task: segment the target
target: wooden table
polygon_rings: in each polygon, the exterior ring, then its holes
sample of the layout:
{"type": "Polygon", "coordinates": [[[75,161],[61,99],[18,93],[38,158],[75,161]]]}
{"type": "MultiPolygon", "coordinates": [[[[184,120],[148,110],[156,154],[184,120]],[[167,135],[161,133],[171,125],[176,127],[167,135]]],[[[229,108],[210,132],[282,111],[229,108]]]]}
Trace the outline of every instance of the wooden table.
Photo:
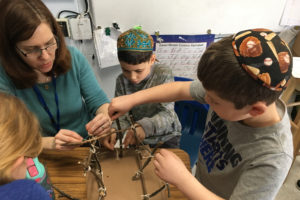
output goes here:
{"type": "MultiPolygon", "coordinates": [[[[57,187],[61,190],[75,198],[82,200],[86,200],[86,178],[84,175],[83,167],[77,163],[80,161],[82,161],[88,156],[89,148],[85,147],[81,147],[70,151],[44,150],[39,157],[40,161],[45,165],[48,171],[50,179],[53,185],[57,187]]],[[[190,163],[188,154],[184,151],[180,149],[169,149],[182,159],[188,169],[190,169],[190,163]]],[[[183,195],[177,188],[172,185],[170,185],[171,196],[168,200],[184,200],[186,199],[183,195]]],[[[67,199],[62,197],[58,198],[58,194],[55,190],[56,199],[67,199]]]]}

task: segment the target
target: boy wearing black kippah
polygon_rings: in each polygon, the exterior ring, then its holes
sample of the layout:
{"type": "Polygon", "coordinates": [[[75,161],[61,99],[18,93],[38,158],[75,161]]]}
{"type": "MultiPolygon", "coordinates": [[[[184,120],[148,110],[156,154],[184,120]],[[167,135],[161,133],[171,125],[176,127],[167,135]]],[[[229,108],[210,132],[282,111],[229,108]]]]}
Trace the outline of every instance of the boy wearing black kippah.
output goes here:
{"type": "Polygon", "coordinates": [[[286,110],[286,106],[279,98],[291,75],[292,67],[292,57],[287,44],[283,41],[272,31],[265,29],[254,29],[242,31],[230,37],[225,38],[211,45],[202,56],[198,66],[198,74],[199,81],[189,82],[176,82],[166,84],[129,95],[113,99],[109,108],[109,113],[113,120],[122,114],[133,106],[151,102],[164,102],[182,100],[196,100],[202,103],[207,103],[211,106],[207,116],[206,127],[200,144],[196,175],[197,180],[189,172],[177,156],[171,152],[163,149],[155,155],[154,165],[157,175],[164,180],[178,187],[191,200],[210,199],[252,200],[257,199],[269,200],[274,199],[286,177],[293,159],[293,144],[289,118],[286,110]]]}
{"type": "MultiPolygon", "coordinates": [[[[171,69],[164,65],[158,64],[154,64],[155,60],[155,56],[153,53],[153,38],[147,33],[138,29],[131,29],[119,35],[117,44],[118,52],[118,58],[123,72],[117,77],[116,84],[115,95],[116,97],[129,94],[152,87],[165,83],[172,82],[174,79],[171,69]]],[[[152,103],[133,107],[130,112],[137,126],[136,131],[138,139],[153,148],[159,142],[163,142],[162,148],[178,148],[181,132],[181,125],[177,116],[174,110],[174,103],[152,103]]],[[[133,145],[137,143],[132,130],[128,130],[124,140],[124,146],[133,145]]],[[[113,151],[116,140],[116,133],[111,136],[106,138],[103,142],[104,146],[105,146],[113,151]]],[[[119,119],[122,130],[130,127],[130,118],[128,115],[119,119]]],[[[116,130],[118,126],[113,122],[113,126],[116,130]]]]}

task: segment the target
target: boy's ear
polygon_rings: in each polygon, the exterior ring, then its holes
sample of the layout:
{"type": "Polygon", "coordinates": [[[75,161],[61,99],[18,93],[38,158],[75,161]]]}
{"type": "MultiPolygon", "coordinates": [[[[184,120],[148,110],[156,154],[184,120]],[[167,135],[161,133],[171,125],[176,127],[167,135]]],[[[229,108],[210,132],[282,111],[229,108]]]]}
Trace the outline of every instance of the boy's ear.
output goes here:
{"type": "Polygon", "coordinates": [[[251,115],[254,117],[262,114],[266,111],[267,107],[265,103],[266,102],[258,102],[252,105],[250,110],[249,113],[251,115]]]}
{"type": "Polygon", "coordinates": [[[150,58],[150,61],[151,65],[155,63],[154,62],[156,61],[156,55],[154,54],[152,54],[150,58]]]}

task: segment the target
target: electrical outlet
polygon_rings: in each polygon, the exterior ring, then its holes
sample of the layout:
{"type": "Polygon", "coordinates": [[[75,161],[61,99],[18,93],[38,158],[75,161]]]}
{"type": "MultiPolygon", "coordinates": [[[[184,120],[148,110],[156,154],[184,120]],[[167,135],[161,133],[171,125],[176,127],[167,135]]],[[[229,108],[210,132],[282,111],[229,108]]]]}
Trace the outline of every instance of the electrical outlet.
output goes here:
{"type": "Polygon", "coordinates": [[[92,39],[92,32],[91,28],[90,19],[89,18],[85,18],[81,17],[83,18],[73,18],[69,19],[69,23],[71,35],[71,38],[74,40],[79,40],[92,39]]]}
{"type": "Polygon", "coordinates": [[[62,31],[65,37],[70,37],[70,33],[68,21],[66,18],[60,18],[56,19],[57,22],[61,28],[62,31]]]}

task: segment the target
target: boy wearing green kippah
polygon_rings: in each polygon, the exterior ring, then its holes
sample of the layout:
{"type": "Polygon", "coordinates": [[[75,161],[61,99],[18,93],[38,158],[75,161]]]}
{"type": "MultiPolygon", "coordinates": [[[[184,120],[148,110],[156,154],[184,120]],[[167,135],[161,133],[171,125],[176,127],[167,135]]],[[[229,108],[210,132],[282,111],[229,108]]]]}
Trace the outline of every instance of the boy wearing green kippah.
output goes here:
{"type": "Polygon", "coordinates": [[[114,98],[109,107],[109,114],[113,120],[132,107],[140,104],[154,102],[165,102],[183,100],[196,100],[202,103],[209,103],[209,108],[205,128],[200,145],[196,173],[196,177],[193,176],[178,157],[170,151],[163,149],[155,155],[154,163],[156,174],[165,181],[178,187],[190,200],[214,199],[247,200],[273,200],[279,190],[287,175],[293,160],[293,144],[289,117],[287,113],[286,105],[279,98],[291,75],[292,67],[292,56],[286,43],[272,31],[265,29],[254,29],[242,31],[232,36],[227,37],[209,46],[202,56],[198,66],[198,80],[191,82],[177,82],[165,84],[125,96],[114,98]]]}
{"type": "MultiPolygon", "coordinates": [[[[116,84],[115,95],[116,97],[129,94],[165,83],[171,82],[174,80],[171,69],[166,66],[154,63],[156,59],[153,53],[153,39],[149,34],[139,29],[131,29],[119,35],[117,44],[118,52],[118,58],[123,72],[117,77],[116,84]]],[[[174,110],[174,103],[150,103],[143,105],[137,106],[131,109],[130,112],[137,126],[136,130],[138,139],[153,148],[158,142],[164,142],[162,146],[166,148],[178,148],[181,132],[181,125],[177,116],[174,110]]],[[[124,146],[132,145],[137,143],[132,130],[128,130],[124,140],[124,146]]],[[[103,145],[112,150],[113,150],[116,142],[116,134],[114,134],[103,141],[103,145]]],[[[123,129],[130,127],[130,119],[128,115],[119,118],[121,127],[123,129]]],[[[112,127],[117,128],[115,122],[112,127]]]]}

